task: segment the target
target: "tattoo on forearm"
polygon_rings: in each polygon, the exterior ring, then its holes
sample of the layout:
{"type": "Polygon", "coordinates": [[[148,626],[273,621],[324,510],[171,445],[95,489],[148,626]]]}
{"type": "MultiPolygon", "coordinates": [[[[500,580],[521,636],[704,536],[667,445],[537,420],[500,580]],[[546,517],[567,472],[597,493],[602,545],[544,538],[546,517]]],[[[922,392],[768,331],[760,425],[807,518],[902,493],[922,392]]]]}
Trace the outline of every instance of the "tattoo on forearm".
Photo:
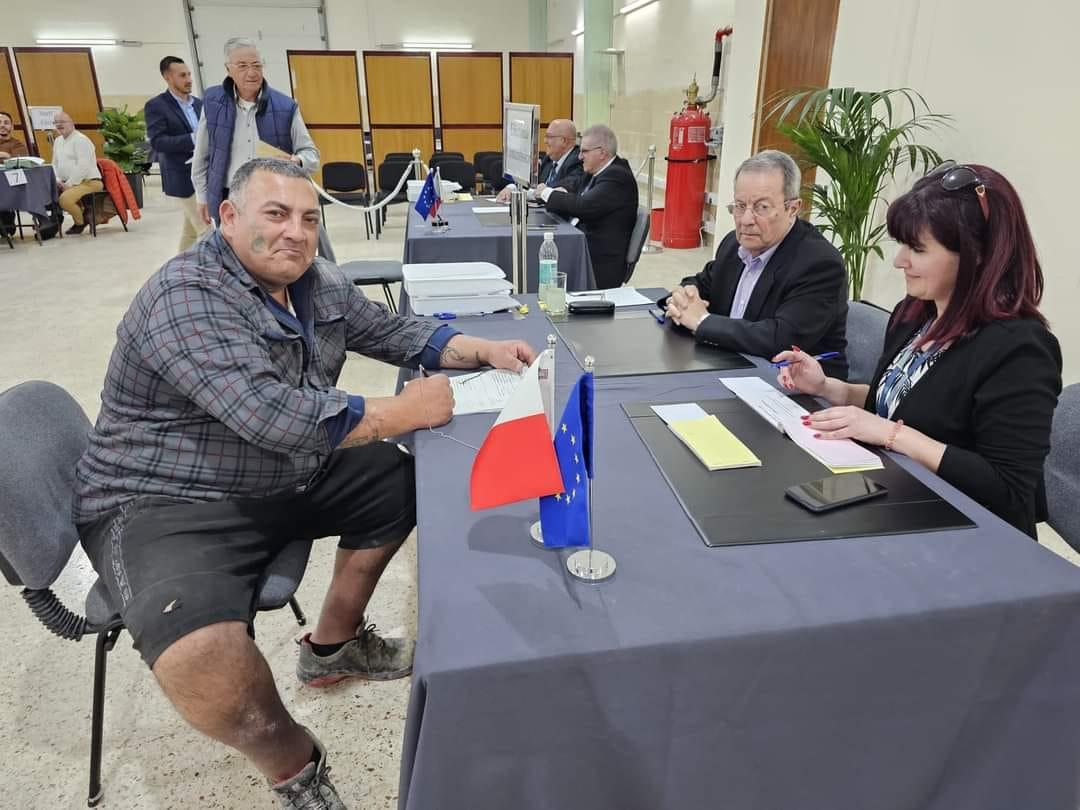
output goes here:
{"type": "Polygon", "coordinates": [[[341,449],[359,446],[374,442],[381,441],[384,437],[380,417],[373,413],[368,413],[354,429],[346,437],[337,447],[341,449]]]}
{"type": "Polygon", "coordinates": [[[443,366],[449,362],[464,362],[465,358],[461,352],[451,345],[447,345],[443,350],[440,356],[440,362],[443,366]]]}

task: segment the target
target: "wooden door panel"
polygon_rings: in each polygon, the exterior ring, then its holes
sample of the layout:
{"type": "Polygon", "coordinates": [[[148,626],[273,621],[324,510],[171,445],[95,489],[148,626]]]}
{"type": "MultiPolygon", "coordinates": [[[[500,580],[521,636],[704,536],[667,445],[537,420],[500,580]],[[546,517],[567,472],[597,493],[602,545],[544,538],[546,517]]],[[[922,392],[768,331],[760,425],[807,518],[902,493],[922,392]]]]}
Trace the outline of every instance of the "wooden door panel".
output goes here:
{"type": "Polygon", "coordinates": [[[502,119],[503,86],[502,79],[502,55],[497,53],[453,54],[438,53],[437,58],[441,123],[444,128],[448,125],[488,124],[501,125],[502,119]]]}
{"type": "Polygon", "coordinates": [[[309,52],[288,51],[288,56],[292,93],[300,108],[302,116],[308,125],[362,125],[356,56],[355,52],[337,52],[331,51],[309,52]]]}
{"type": "Polygon", "coordinates": [[[364,65],[369,114],[372,124],[421,124],[434,125],[433,99],[431,79],[431,63],[429,54],[364,52],[364,65]]]}
{"type": "MultiPolygon", "coordinates": [[[[333,128],[311,129],[310,134],[320,152],[320,161],[323,166],[331,162],[344,161],[365,164],[364,156],[363,131],[360,127],[354,128],[333,128]]],[[[321,170],[313,175],[314,182],[322,184],[322,174],[321,170]]]]}
{"type": "Polygon", "coordinates": [[[424,128],[375,128],[372,132],[374,163],[377,170],[388,152],[403,152],[410,153],[415,148],[420,148],[422,159],[426,161],[434,150],[434,134],[432,129],[424,128]]]}
{"type": "Polygon", "coordinates": [[[540,105],[541,126],[545,126],[552,120],[558,118],[572,119],[573,101],[573,54],[538,54],[510,53],[510,77],[511,87],[510,100],[515,102],[540,105]]]}

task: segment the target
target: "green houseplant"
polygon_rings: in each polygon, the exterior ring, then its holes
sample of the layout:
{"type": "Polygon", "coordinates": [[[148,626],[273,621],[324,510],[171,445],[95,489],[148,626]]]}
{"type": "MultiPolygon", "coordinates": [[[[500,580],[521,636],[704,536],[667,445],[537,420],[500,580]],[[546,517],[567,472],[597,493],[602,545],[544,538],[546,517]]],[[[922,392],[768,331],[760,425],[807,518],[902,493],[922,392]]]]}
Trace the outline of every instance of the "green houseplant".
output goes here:
{"type": "Polygon", "coordinates": [[[144,114],[141,110],[134,114],[128,112],[128,107],[125,105],[119,109],[111,108],[98,112],[98,119],[101,125],[100,131],[104,141],[104,153],[107,158],[114,161],[127,176],[133,190],[138,206],[143,206],[142,181],[143,165],[148,157],[145,146],[147,135],[144,114]]]}
{"type": "Polygon", "coordinates": [[[916,141],[923,133],[949,125],[952,116],[930,112],[923,96],[907,87],[878,91],[863,91],[847,88],[806,89],[783,93],[774,98],[766,117],[776,117],[776,130],[791,140],[802,153],[798,158],[825,171],[831,183],[811,185],[811,207],[824,234],[830,235],[845,260],[852,299],[861,298],[867,260],[870,254],[885,258],[880,244],[885,234],[885,224],[877,220],[885,189],[901,166],[922,174],[942,161],[937,151],[916,141]]]}

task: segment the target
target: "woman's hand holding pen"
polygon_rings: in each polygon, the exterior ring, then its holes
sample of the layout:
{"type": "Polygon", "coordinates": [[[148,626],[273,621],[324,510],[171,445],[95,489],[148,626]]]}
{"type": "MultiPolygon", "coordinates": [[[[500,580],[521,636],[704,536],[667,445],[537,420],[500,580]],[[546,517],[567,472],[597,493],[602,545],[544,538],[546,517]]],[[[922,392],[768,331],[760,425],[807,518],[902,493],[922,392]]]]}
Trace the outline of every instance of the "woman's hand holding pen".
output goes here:
{"type": "Polygon", "coordinates": [[[791,351],[781,352],[771,359],[773,363],[785,362],[789,364],[779,369],[777,380],[780,385],[787,390],[818,396],[822,395],[826,382],[826,377],[819,361],[812,356],[801,351],[797,346],[793,346],[791,351]]]}

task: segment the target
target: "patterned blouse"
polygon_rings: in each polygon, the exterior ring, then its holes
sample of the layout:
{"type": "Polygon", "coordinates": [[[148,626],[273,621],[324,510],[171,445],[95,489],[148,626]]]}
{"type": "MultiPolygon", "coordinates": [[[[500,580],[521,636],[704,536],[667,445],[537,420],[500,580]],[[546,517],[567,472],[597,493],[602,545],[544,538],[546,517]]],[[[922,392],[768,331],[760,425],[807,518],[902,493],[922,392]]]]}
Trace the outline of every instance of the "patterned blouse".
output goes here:
{"type": "Polygon", "coordinates": [[[920,328],[897,354],[885,370],[878,385],[876,399],[876,414],[885,418],[891,418],[897,408],[913,387],[937,361],[947,348],[947,344],[931,346],[924,349],[917,348],[917,344],[930,325],[930,320],[920,328]]]}

